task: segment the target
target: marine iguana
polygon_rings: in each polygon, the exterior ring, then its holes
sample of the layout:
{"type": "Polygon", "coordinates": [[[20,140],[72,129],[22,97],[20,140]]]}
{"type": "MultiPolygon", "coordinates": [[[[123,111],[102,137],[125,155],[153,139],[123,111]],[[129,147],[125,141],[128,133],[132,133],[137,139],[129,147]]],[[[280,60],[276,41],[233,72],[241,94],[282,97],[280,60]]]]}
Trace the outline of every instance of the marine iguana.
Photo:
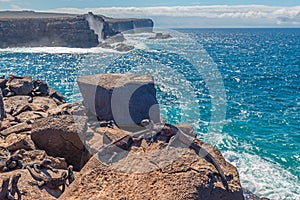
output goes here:
{"type": "Polygon", "coordinates": [[[98,152],[98,154],[100,154],[110,147],[117,146],[121,148],[126,144],[125,146],[130,144],[133,140],[133,138],[138,139],[151,139],[151,143],[155,139],[153,138],[160,134],[164,134],[163,132],[165,131],[165,136],[169,137],[169,143],[176,140],[186,145],[191,149],[194,150],[197,155],[205,159],[213,165],[217,170],[220,175],[222,182],[227,191],[228,189],[229,191],[229,186],[224,173],[220,166],[215,160],[211,154],[209,153],[203,148],[188,138],[188,136],[182,131],[180,129],[173,126],[169,124],[158,123],[154,124],[152,120],[146,119],[145,119],[140,122],[142,126],[147,128],[148,129],[136,132],[135,132],[129,135],[124,136],[117,140],[107,145],[100,148],[98,152]],[[170,127],[174,130],[173,131],[169,131],[167,130],[171,128],[170,127]],[[128,138],[129,136],[131,139],[130,141],[128,138]]]}
{"type": "Polygon", "coordinates": [[[70,165],[68,167],[68,180],[69,186],[75,179],[73,171],[73,167],[74,166],[70,165]]]}
{"type": "Polygon", "coordinates": [[[157,125],[152,122],[154,121],[146,119],[141,122],[142,126],[143,125],[150,131],[153,136],[154,131],[158,134],[166,134],[166,136],[169,136],[171,141],[168,142],[172,144],[172,141],[178,140],[182,143],[186,145],[191,149],[194,150],[197,155],[204,158],[214,166],[217,170],[220,175],[221,179],[222,182],[227,191],[229,190],[229,186],[225,175],[219,164],[218,164],[214,158],[210,153],[200,146],[188,138],[188,137],[183,131],[176,127],[169,124],[164,124],[164,126],[161,130],[162,124],[158,125],[159,129],[155,129],[157,125]],[[169,128],[165,129],[165,127],[166,126],[169,128]],[[173,128],[173,131],[169,131],[172,130],[173,128]]]}
{"type": "Polygon", "coordinates": [[[2,91],[0,87],[0,121],[4,121],[2,120],[6,117],[4,104],[2,91]]]}
{"type": "Polygon", "coordinates": [[[46,187],[52,189],[59,189],[61,185],[62,186],[62,190],[60,191],[64,192],[66,184],[66,179],[67,181],[68,176],[67,172],[64,171],[59,178],[54,178],[47,176],[46,175],[41,173],[42,174],[37,173],[34,169],[28,166],[26,166],[26,167],[31,175],[37,182],[38,187],[46,187]]]}
{"type": "Polygon", "coordinates": [[[8,149],[4,147],[0,147],[0,171],[2,172],[6,172],[10,170],[12,170],[22,166],[23,165],[22,161],[23,157],[21,154],[17,153],[11,155],[8,149]]]}
{"type": "Polygon", "coordinates": [[[28,166],[34,168],[34,169],[37,173],[41,173],[41,170],[45,169],[46,170],[48,169],[54,172],[55,173],[59,172],[57,171],[59,170],[55,169],[51,166],[50,166],[52,163],[53,162],[49,159],[45,159],[41,161],[36,161],[24,164],[23,167],[23,169],[27,167],[28,166]]]}
{"type": "Polygon", "coordinates": [[[0,193],[0,199],[3,200],[14,200],[14,198],[10,192],[8,188],[9,186],[9,184],[10,178],[7,178],[2,181],[2,185],[0,193]]]}
{"type": "Polygon", "coordinates": [[[15,193],[17,193],[18,199],[21,199],[21,193],[18,187],[18,182],[21,176],[21,174],[19,173],[15,175],[13,175],[11,182],[11,187],[10,192],[13,197],[15,196],[15,193]]]}

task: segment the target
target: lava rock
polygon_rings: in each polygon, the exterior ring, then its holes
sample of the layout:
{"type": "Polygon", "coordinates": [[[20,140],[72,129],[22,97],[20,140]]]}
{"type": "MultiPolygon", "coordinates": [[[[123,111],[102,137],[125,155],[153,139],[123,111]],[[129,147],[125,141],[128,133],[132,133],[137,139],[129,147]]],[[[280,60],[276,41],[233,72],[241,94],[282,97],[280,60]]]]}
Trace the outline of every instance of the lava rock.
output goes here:
{"type": "Polygon", "coordinates": [[[114,120],[119,127],[126,129],[137,128],[139,123],[144,119],[148,119],[150,118],[156,123],[160,121],[160,113],[158,103],[156,97],[156,90],[155,90],[153,77],[148,75],[126,74],[97,74],[99,75],[94,75],[79,77],[77,81],[84,100],[83,102],[89,112],[97,116],[101,120],[114,120]]]}
{"type": "Polygon", "coordinates": [[[14,92],[17,95],[26,95],[30,93],[33,89],[33,85],[32,78],[30,77],[20,77],[16,78],[10,78],[6,84],[10,91],[14,92]]]}
{"type": "Polygon", "coordinates": [[[75,170],[80,170],[89,158],[90,155],[87,152],[83,142],[80,136],[84,137],[86,129],[86,123],[84,119],[85,118],[74,120],[73,116],[65,115],[54,117],[53,115],[46,118],[36,120],[33,124],[32,129],[31,138],[35,144],[38,148],[46,151],[48,155],[56,157],[64,157],[67,163],[73,165],[75,170]]]}

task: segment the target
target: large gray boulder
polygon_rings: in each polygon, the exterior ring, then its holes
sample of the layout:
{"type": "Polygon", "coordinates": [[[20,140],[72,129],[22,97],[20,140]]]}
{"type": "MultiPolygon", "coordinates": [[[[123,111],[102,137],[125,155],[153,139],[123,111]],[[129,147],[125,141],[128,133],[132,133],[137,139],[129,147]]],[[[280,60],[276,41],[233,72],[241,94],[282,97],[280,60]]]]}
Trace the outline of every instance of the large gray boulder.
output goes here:
{"type": "Polygon", "coordinates": [[[151,119],[155,122],[160,122],[160,113],[158,103],[156,97],[156,90],[155,90],[153,77],[148,75],[128,74],[98,74],[87,76],[79,77],[77,81],[83,97],[83,101],[89,113],[97,116],[101,120],[114,120],[118,126],[124,129],[137,129],[139,128],[138,124],[144,119],[151,119]]]}

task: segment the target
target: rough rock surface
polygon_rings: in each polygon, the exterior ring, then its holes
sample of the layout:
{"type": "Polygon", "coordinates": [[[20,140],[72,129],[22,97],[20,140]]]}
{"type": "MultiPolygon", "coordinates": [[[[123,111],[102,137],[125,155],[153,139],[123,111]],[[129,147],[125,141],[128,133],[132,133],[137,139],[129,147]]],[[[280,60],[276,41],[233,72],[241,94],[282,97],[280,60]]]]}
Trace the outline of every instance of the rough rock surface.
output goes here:
{"type": "Polygon", "coordinates": [[[147,75],[121,74],[97,74],[99,75],[94,75],[79,77],[77,81],[84,100],[84,104],[91,113],[98,116],[102,120],[113,120],[121,127],[125,129],[128,127],[135,127],[144,119],[150,118],[155,122],[160,122],[160,115],[158,103],[156,97],[156,91],[154,85],[153,77],[147,75]]]}
{"type": "Polygon", "coordinates": [[[98,39],[94,32],[90,29],[87,21],[82,17],[67,17],[65,18],[59,18],[55,19],[51,18],[40,19],[38,18],[30,19],[26,18],[14,19],[0,19],[0,47],[3,48],[9,47],[30,46],[54,46],[77,47],[92,47],[98,45],[98,39]]]}
{"type": "Polygon", "coordinates": [[[74,166],[74,170],[80,170],[90,157],[89,153],[86,152],[85,147],[80,137],[80,135],[84,134],[86,130],[85,119],[77,119],[81,121],[74,121],[74,117],[66,115],[56,117],[52,116],[45,118],[40,119],[35,121],[32,128],[31,138],[38,148],[46,151],[48,155],[55,156],[64,157],[67,163],[74,166]]]}
{"type": "MultiPolygon", "coordinates": [[[[238,173],[235,167],[225,161],[220,152],[212,147],[212,154],[218,161],[225,173],[229,183],[229,191],[226,191],[218,175],[218,173],[211,163],[208,162],[203,158],[198,157],[194,152],[186,149],[174,149],[168,150],[169,155],[165,154],[163,150],[161,151],[162,155],[156,153],[164,148],[164,144],[160,142],[149,144],[143,141],[141,145],[130,150],[127,157],[110,166],[106,166],[95,157],[90,160],[81,171],[75,182],[59,199],[156,199],[193,199],[214,200],[218,199],[222,200],[243,199],[243,192],[239,182],[238,173]],[[181,152],[177,159],[173,159],[167,164],[163,164],[168,158],[165,157],[181,152]],[[149,158],[153,160],[155,162],[149,162],[149,158]],[[146,170],[141,174],[140,170],[146,170]]],[[[205,146],[202,142],[198,141],[205,146]]]]}
{"type": "MultiPolygon", "coordinates": [[[[54,200],[58,198],[61,194],[61,191],[57,190],[53,190],[46,188],[39,189],[39,187],[35,184],[37,184],[30,174],[27,169],[21,169],[10,172],[4,173],[5,174],[0,174],[0,180],[2,180],[5,178],[11,177],[16,174],[18,173],[22,174],[18,184],[18,187],[22,195],[21,198],[23,200],[31,200],[35,199],[48,200],[54,200]]],[[[58,175],[55,174],[50,174],[54,177],[58,175]]],[[[75,177],[77,173],[75,171],[75,177]]]]}
{"type": "Polygon", "coordinates": [[[10,91],[17,95],[26,95],[30,93],[33,89],[32,77],[23,77],[21,78],[15,78],[9,79],[7,83],[6,84],[10,91]]]}
{"type": "MultiPolygon", "coordinates": [[[[28,95],[16,95],[7,87],[7,82],[15,77],[0,79],[0,85],[3,90],[6,117],[0,123],[0,180],[20,173],[21,177],[18,186],[22,194],[21,199],[87,199],[189,199],[243,199],[243,193],[236,168],[224,160],[220,152],[211,146],[195,139],[194,129],[188,124],[177,125],[189,138],[193,138],[194,142],[210,152],[224,173],[230,190],[225,189],[226,185],[221,180],[220,173],[209,160],[199,156],[191,149],[175,140],[170,139],[168,135],[156,135],[152,138],[133,138],[128,136],[130,133],[118,128],[112,121],[98,121],[95,116],[86,116],[85,107],[80,103],[66,104],[63,97],[56,91],[48,87],[46,83],[39,80],[33,80],[33,88],[28,95]],[[57,169],[66,170],[69,164],[73,164],[81,172],[75,172],[75,182],[70,185],[62,195],[61,190],[52,190],[48,188],[39,188],[27,170],[21,168],[29,164],[46,160],[51,160],[50,166],[57,169]],[[125,138],[118,142],[119,146],[97,153],[102,148],[123,137],[125,138]],[[82,165],[90,158],[89,152],[94,155],[81,170],[82,165]],[[6,149],[12,155],[8,158],[18,160],[7,160],[6,149]]],[[[257,196],[244,190],[244,195],[247,200],[260,200],[257,196]]],[[[59,176],[48,170],[53,178],[59,176]]],[[[165,129],[166,133],[172,129],[165,129]]]]}

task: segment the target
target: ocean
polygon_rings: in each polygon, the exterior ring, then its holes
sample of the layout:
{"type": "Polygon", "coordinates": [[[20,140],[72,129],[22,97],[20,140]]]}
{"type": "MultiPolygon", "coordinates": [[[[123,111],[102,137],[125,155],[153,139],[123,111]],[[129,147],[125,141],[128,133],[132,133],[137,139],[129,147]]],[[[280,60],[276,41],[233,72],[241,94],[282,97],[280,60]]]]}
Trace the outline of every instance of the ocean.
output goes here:
{"type": "Polygon", "coordinates": [[[135,45],[136,49],[127,53],[123,53],[100,48],[83,49],[69,48],[16,48],[0,50],[0,75],[29,75],[43,80],[63,94],[69,102],[82,100],[76,81],[78,76],[100,73],[146,73],[154,76],[162,116],[166,118],[167,122],[175,124],[183,122],[188,122],[192,124],[197,132],[198,137],[220,149],[225,158],[238,168],[242,186],[260,196],[264,196],[273,199],[300,199],[300,66],[300,29],[187,29],[167,30],[159,30],[170,33],[174,38],[166,40],[149,40],[150,34],[142,34],[126,35],[127,43],[135,45]]]}

